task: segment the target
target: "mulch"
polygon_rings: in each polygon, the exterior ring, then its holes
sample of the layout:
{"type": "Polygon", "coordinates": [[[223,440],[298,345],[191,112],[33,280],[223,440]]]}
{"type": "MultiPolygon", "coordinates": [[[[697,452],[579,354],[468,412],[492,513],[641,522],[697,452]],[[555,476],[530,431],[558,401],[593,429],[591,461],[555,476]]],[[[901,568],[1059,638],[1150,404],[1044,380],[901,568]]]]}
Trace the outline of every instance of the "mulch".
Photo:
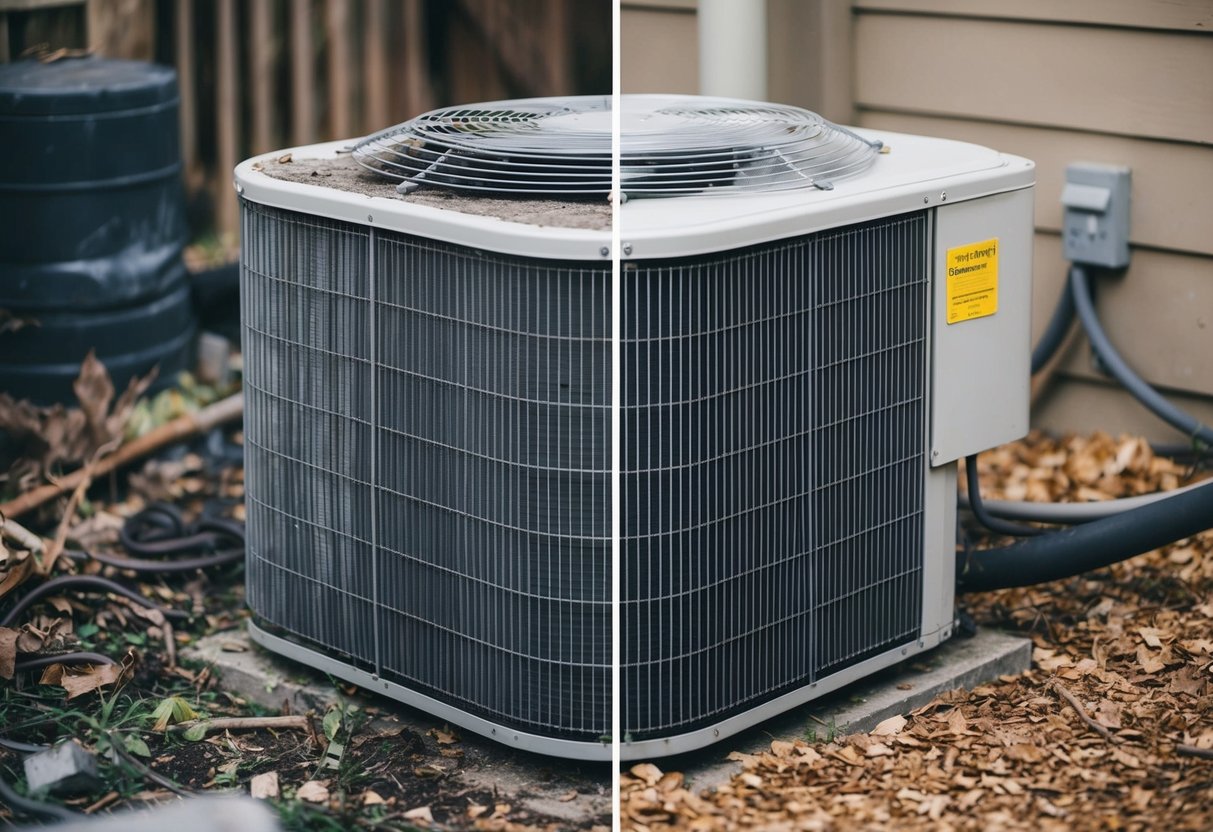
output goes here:
{"type": "MultiPolygon", "coordinates": [[[[946,694],[906,717],[886,721],[871,734],[855,734],[824,743],[774,741],[769,751],[753,756],[734,754],[744,770],[716,790],[697,793],[684,786],[682,775],[642,763],[623,774],[623,828],[632,830],[831,829],[1033,830],[1112,829],[1209,830],[1213,824],[1213,535],[1205,533],[1110,568],[1056,583],[969,596],[961,601],[980,626],[1012,629],[1029,635],[1035,645],[1032,668],[1025,674],[946,694]]],[[[1177,487],[1204,475],[1193,466],[1158,457],[1141,438],[1098,435],[1055,440],[1037,434],[981,456],[978,469],[986,498],[1045,500],[1106,499],[1177,487]]]]}

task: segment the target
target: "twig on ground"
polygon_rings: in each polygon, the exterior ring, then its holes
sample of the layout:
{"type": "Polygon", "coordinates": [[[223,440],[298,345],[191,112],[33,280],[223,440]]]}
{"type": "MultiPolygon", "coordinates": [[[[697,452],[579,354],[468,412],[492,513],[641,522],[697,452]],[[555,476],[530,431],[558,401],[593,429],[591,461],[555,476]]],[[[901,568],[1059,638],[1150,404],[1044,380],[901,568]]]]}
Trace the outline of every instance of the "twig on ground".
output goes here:
{"type": "Polygon", "coordinates": [[[1204,759],[1209,759],[1213,760],[1213,749],[1199,747],[1186,744],[1177,744],[1176,749],[1176,753],[1182,756],[1189,756],[1204,759]]]}
{"type": "Polygon", "coordinates": [[[1113,737],[1109,729],[1099,723],[1088,714],[1075,696],[1057,679],[1053,679],[1051,685],[1054,689],[1070,706],[1079,716],[1086,725],[1109,741],[1113,741],[1113,737]]]}
{"type": "Polygon", "coordinates": [[[224,730],[294,729],[311,730],[310,719],[304,715],[290,715],[286,716],[254,717],[222,717],[200,720],[194,720],[178,723],[169,727],[169,732],[182,733],[198,725],[205,725],[207,733],[224,730]]]}
{"type": "Polygon", "coordinates": [[[97,449],[82,470],[82,475],[72,493],[58,525],[54,539],[41,560],[40,575],[52,575],[55,564],[65,545],[71,524],[80,502],[93,480],[93,473],[101,463],[119,444],[121,438],[117,438],[97,449]]]}
{"type": "Polygon", "coordinates": [[[243,394],[237,394],[209,406],[196,413],[183,415],[142,436],[131,441],[97,463],[94,470],[80,469],[56,482],[35,488],[0,506],[0,513],[7,517],[17,517],[58,496],[74,489],[87,477],[103,476],[120,467],[169,445],[235,420],[241,416],[243,407],[243,394]]]}
{"type": "Polygon", "coordinates": [[[0,530],[3,534],[26,550],[39,554],[43,551],[44,545],[41,538],[10,518],[4,516],[0,530]]]}
{"type": "Polygon", "coordinates": [[[111,804],[118,800],[120,796],[119,792],[115,791],[111,791],[103,796],[83,810],[86,815],[90,815],[111,804]]]}

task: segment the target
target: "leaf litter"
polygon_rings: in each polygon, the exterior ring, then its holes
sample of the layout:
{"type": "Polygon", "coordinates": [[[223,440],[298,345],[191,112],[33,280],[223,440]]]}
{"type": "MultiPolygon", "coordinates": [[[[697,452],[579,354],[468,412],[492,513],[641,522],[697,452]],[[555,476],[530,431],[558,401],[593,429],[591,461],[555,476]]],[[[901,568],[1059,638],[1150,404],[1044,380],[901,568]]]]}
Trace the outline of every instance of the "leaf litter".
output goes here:
{"type": "MultiPolygon", "coordinates": [[[[760,755],[731,754],[743,770],[714,791],[687,789],[681,776],[649,763],[637,764],[621,774],[624,830],[847,830],[851,829],[1012,830],[1131,829],[1207,830],[1213,828],[1213,730],[1213,535],[1207,532],[1113,567],[1045,585],[966,596],[961,603],[979,624],[1028,634],[1034,645],[1032,669],[970,690],[951,691],[912,713],[884,721],[870,733],[840,737],[828,743],[776,740],[760,755]]],[[[980,456],[979,475],[985,498],[1048,501],[1102,500],[1175,489],[1208,473],[1154,454],[1144,439],[1101,435],[1057,439],[1037,434],[980,456]]]]}

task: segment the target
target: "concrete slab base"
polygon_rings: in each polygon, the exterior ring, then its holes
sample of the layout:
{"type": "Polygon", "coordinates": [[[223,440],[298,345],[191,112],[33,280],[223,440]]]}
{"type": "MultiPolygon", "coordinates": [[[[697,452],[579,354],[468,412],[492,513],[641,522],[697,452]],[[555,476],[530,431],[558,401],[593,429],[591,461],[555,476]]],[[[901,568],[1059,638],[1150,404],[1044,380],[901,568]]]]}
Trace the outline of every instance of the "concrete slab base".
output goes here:
{"type": "Polygon", "coordinates": [[[937,648],[765,722],[711,748],[653,761],[664,771],[683,771],[689,787],[696,789],[713,788],[728,781],[733,774],[741,771],[740,764],[725,759],[731,750],[753,753],[768,749],[772,740],[827,740],[837,736],[868,731],[890,716],[907,713],[927,704],[940,693],[957,688],[972,688],[1002,676],[1020,674],[1031,666],[1031,640],[994,630],[981,630],[971,638],[957,637],[937,648]]]}
{"type": "MultiPolygon", "coordinates": [[[[555,758],[513,750],[469,732],[461,732],[460,748],[466,752],[456,775],[465,786],[493,793],[506,802],[571,829],[588,829],[611,825],[610,763],[589,763],[555,758]]],[[[364,693],[348,696],[323,674],[272,653],[255,644],[242,629],[205,637],[181,652],[183,658],[207,664],[225,691],[270,709],[322,714],[340,698],[379,712],[370,729],[397,731],[405,727],[425,737],[431,729],[447,727],[443,721],[393,700],[364,693]]]]}
{"type": "MultiPolygon", "coordinates": [[[[1001,676],[1021,673],[1030,666],[1031,642],[1024,638],[986,629],[971,638],[957,638],[933,650],[757,726],[708,749],[655,761],[663,771],[683,771],[691,788],[711,788],[726,782],[741,766],[725,759],[733,749],[751,753],[767,748],[772,739],[828,739],[835,735],[866,731],[893,714],[905,714],[931,701],[938,693],[957,688],[971,688],[1001,676]]],[[[587,828],[610,817],[610,774],[608,765],[568,761],[515,751],[468,733],[462,740],[472,762],[458,774],[468,785],[495,789],[506,799],[541,815],[559,818],[574,828],[587,828]]],[[[322,675],[261,649],[240,630],[204,638],[183,653],[184,657],[209,664],[226,691],[268,708],[321,713],[338,698],[339,690],[322,675]]],[[[403,725],[423,735],[444,724],[426,714],[390,700],[366,695],[359,704],[375,706],[395,728],[403,725]]]]}

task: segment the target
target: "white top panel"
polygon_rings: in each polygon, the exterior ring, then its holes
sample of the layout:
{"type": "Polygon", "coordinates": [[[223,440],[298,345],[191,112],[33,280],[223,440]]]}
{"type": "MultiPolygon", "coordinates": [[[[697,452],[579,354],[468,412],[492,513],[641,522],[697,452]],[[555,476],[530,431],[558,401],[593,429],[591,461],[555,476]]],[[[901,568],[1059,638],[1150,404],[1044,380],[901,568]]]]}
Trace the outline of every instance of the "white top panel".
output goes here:
{"type": "Polygon", "coordinates": [[[868,139],[884,141],[890,152],[881,154],[867,173],[835,183],[832,191],[808,189],[767,194],[746,193],[628,200],[621,208],[620,220],[625,259],[673,257],[722,251],[888,216],[1028,187],[1035,181],[1033,162],[968,143],[855,128],[855,132],[868,139]]]}
{"type": "Polygon", "coordinates": [[[295,162],[336,158],[339,151],[347,150],[354,142],[347,140],[276,151],[246,160],[235,168],[235,187],[243,197],[260,204],[409,234],[504,254],[547,259],[591,261],[609,258],[610,231],[541,226],[415,204],[403,200],[366,195],[324,186],[292,182],[272,177],[253,168],[270,164],[278,157],[290,152],[295,162]]]}

